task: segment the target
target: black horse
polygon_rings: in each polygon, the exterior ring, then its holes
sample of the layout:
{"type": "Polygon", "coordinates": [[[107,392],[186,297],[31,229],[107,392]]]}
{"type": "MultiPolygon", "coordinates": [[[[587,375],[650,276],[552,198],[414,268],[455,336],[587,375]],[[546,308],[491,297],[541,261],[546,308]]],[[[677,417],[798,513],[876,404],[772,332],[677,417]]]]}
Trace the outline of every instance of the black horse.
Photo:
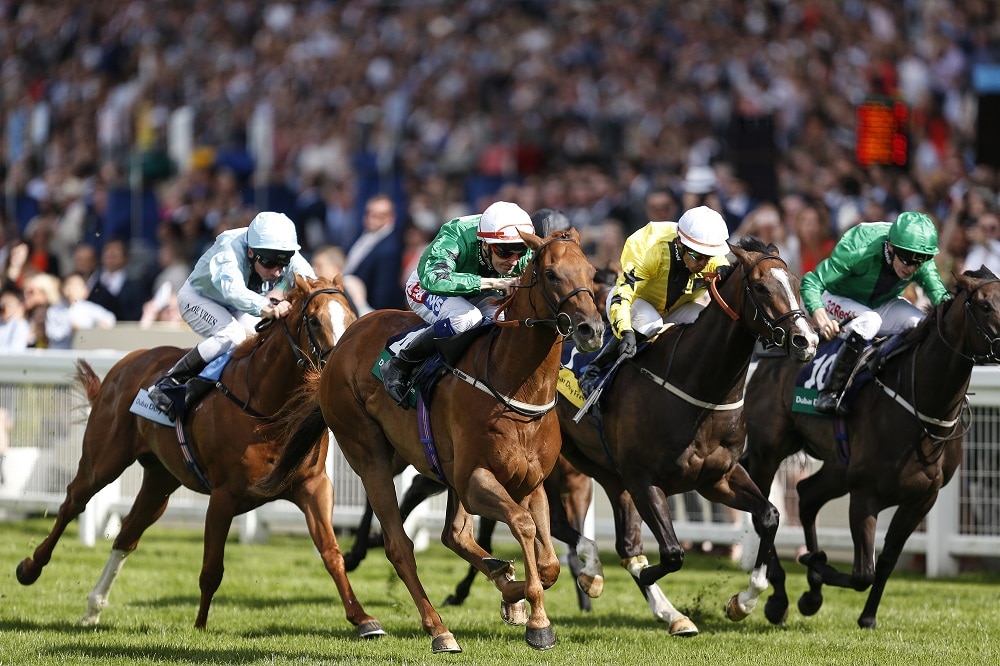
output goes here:
{"type": "MultiPolygon", "coordinates": [[[[940,490],[952,477],[960,461],[964,429],[961,416],[973,366],[978,361],[996,361],[1000,350],[1000,280],[984,268],[957,277],[955,297],[938,305],[920,325],[902,336],[893,350],[874,359],[873,379],[860,388],[845,419],[848,449],[837,443],[833,418],[792,411],[791,400],[800,365],[783,358],[762,358],[748,385],[746,397],[747,447],[742,463],[758,487],[768,488],[782,460],[802,449],[824,463],[819,471],[797,484],[800,517],[808,552],[799,558],[808,569],[809,590],[797,601],[803,615],[814,615],[822,605],[822,584],[871,592],[857,623],[863,628],[875,628],[879,602],[906,541],[934,504],[940,490]],[[829,564],[817,541],[816,517],[823,504],[847,493],[850,497],[850,525],[854,543],[854,559],[852,573],[842,573],[829,564]],[[888,527],[882,552],[875,561],[874,542],[878,512],[890,507],[898,507],[888,527]]],[[[765,606],[765,616],[774,624],[786,618],[788,606],[784,571],[776,556],[768,564],[768,577],[775,589],[765,606]]]]}

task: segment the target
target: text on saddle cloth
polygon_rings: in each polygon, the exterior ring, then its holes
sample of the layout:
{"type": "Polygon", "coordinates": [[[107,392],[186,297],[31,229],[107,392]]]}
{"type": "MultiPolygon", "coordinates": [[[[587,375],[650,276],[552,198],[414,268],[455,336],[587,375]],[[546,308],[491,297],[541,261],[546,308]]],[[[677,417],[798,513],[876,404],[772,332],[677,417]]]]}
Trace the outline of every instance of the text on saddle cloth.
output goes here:
{"type": "MultiPolygon", "coordinates": [[[[175,422],[157,409],[148,397],[147,389],[143,387],[138,392],[129,410],[132,413],[147,419],[163,425],[173,427],[175,422]]],[[[231,358],[233,351],[229,351],[209,363],[198,375],[198,379],[209,384],[213,384],[219,380],[224,368],[231,358]]],[[[166,390],[167,395],[173,398],[175,402],[186,402],[186,384],[166,390]]],[[[204,396],[203,390],[198,397],[204,396]]]]}
{"type": "MultiPolygon", "coordinates": [[[[815,357],[805,365],[796,377],[792,400],[792,412],[821,415],[814,407],[817,396],[826,385],[840,348],[845,342],[844,338],[837,337],[821,344],[815,357]]],[[[898,343],[902,340],[903,335],[894,335],[886,339],[875,340],[874,346],[870,342],[857,363],[862,366],[852,377],[842,400],[843,405],[848,407],[860,389],[873,377],[870,370],[872,364],[885,359],[902,350],[898,343]]]]}

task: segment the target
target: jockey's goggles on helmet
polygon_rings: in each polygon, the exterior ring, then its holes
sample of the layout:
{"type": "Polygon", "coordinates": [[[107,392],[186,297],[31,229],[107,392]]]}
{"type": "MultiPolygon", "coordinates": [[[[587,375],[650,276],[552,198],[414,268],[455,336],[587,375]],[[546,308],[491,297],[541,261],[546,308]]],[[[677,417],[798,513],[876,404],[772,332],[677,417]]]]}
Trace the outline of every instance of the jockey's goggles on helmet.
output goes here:
{"type": "Polygon", "coordinates": [[[525,244],[515,243],[513,244],[491,244],[489,245],[495,255],[501,259],[508,259],[512,257],[515,257],[519,258],[525,254],[527,250],[525,244]]]}
{"type": "Polygon", "coordinates": [[[916,253],[909,250],[898,248],[893,248],[895,256],[902,264],[909,267],[918,266],[932,258],[933,255],[916,253]]]}

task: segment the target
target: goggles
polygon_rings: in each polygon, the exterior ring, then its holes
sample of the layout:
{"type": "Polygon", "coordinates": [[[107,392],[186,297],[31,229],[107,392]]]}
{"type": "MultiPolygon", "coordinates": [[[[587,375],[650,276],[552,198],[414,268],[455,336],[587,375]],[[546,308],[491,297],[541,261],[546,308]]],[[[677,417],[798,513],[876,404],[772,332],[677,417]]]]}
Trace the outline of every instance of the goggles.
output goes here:
{"type": "Polygon", "coordinates": [[[695,263],[700,263],[704,261],[707,261],[710,257],[707,255],[685,248],[684,253],[692,259],[695,263]]]}
{"type": "Polygon", "coordinates": [[[270,258],[267,258],[259,254],[255,254],[254,258],[256,262],[266,269],[272,269],[279,267],[283,268],[289,266],[289,260],[282,260],[270,258]]]}
{"type": "Polygon", "coordinates": [[[895,257],[904,265],[909,267],[918,266],[932,258],[933,255],[916,253],[908,250],[897,248],[893,248],[895,257]]]}
{"type": "Polygon", "coordinates": [[[491,244],[490,246],[494,254],[501,259],[508,259],[512,257],[516,257],[519,258],[525,254],[527,250],[526,246],[523,244],[491,244]]]}

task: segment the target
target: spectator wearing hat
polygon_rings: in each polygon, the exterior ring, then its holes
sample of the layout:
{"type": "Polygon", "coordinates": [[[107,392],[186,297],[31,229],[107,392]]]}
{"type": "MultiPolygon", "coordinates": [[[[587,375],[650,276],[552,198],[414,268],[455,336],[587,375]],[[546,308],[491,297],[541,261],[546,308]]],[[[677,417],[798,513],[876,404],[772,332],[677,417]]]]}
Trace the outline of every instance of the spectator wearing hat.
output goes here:
{"type": "Polygon", "coordinates": [[[688,168],[682,183],[681,210],[689,210],[701,206],[705,206],[721,214],[725,211],[718,193],[718,180],[714,168],[708,165],[695,165],[688,168]]]}

